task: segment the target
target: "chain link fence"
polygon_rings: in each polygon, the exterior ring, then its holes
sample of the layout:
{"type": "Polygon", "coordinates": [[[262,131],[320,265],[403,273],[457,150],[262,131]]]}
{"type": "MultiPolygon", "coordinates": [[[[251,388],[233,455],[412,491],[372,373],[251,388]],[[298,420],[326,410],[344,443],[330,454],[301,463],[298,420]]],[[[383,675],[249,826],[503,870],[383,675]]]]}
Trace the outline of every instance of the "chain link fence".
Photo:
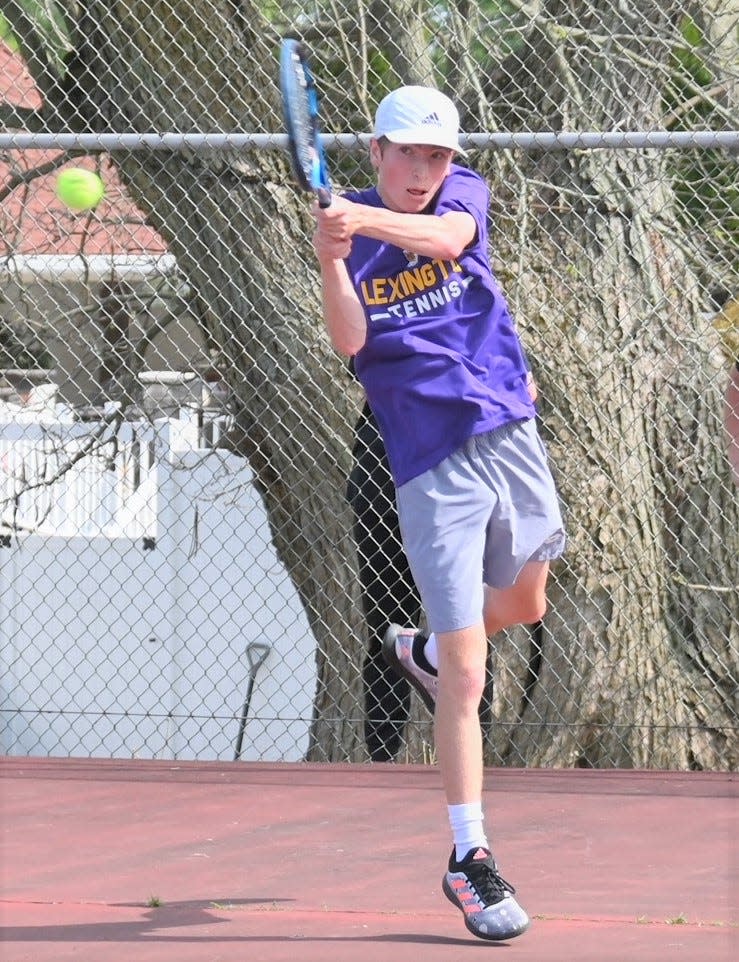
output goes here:
{"type": "Polygon", "coordinates": [[[553,567],[546,618],[491,640],[489,686],[481,710],[488,764],[735,770],[738,761],[739,509],[728,461],[723,406],[729,372],[739,351],[739,2],[535,0],[275,4],[248,0],[139,0],[68,2],[17,0],[0,4],[0,717],[0,750],[7,754],[315,761],[433,761],[432,722],[414,695],[382,665],[378,645],[388,621],[424,622],[398,541],[382,449],[364,417],[361,390],[323,332],[308,201],[296,192],[287,162],[276,80],[279,38],[290,31],[312,45],[335,190],[369,184],[366,143],[375,105],[399,83],[434,83],[458,102],[470,161],[491,184],[491,258],[519,325],[539,393],[538,412],[565,510],[569,550],[553,567]],[[105,196],[93,210],[72,212],[55,195],[56,175],[70,165],[100,173],[105,196]]]}

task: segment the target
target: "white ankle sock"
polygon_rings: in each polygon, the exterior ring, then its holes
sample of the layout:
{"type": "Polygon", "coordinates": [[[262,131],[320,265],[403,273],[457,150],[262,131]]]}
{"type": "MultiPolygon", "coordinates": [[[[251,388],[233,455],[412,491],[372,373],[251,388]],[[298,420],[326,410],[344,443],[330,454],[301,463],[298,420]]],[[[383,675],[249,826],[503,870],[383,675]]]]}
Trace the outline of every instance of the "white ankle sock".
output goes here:
{"type": "Polygon", "coordinates": [[[438,672],[438,657],[436,637],[434,633],[431,633],[425,643],[423,651],[425,657],[429,664],[438,672]]]}
{"type": "Polygon", "coordinates": [[[448,806],[449,821],[452,831],[455,848],[455,856],[458,862],[472,849],[478,847],[489,849],[489,844],[483,828],[483,815],[481,802],[475,803],[465,803],[448,806]]]}

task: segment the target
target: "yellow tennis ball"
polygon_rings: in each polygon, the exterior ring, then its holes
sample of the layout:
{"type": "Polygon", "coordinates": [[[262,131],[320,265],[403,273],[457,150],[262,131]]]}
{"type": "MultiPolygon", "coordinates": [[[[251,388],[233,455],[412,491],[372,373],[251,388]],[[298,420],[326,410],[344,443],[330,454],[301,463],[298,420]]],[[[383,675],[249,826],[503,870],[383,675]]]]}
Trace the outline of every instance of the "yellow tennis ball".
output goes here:
{"type": "Polygon", "coordinates": [[[69,168],[64,170],[58,175],[56,183],[56,192],[59,199],[73,211],[83,211],[95,208],[102,198],[105,190],[103,182],[97,174],[83,168],[69,168]]]}

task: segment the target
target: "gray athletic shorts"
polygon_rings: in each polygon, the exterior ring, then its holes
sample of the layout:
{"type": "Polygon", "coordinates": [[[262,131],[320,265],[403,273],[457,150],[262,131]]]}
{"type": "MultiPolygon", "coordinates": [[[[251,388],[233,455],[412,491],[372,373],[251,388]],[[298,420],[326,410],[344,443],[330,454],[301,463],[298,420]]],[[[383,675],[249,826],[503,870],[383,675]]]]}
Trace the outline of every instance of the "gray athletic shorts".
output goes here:
{"type": "Polygon", "coordinates": [[[472,438],[435,467],[403,484],[396,490],[398,512],[405,551],[424,607],[431,632],[459,630],[482,620],[484,583],[501,589],[513,585],[524,565],[531,560],[545,561],[559,557],[564,550],[565,536],[556,490],[534,419],[515,422],[472,438]]]}

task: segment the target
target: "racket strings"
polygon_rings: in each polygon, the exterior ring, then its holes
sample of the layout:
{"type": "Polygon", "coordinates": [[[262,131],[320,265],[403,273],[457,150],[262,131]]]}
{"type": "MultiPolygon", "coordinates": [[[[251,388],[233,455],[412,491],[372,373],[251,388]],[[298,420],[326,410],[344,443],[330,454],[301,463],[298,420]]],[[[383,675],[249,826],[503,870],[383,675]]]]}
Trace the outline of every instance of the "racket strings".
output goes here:
{"type": "Polygon", "coordinates": [[[311,190],[330,189],[328,175],[320,143],[319,126],[319,98],[306,57],[305,49],[301,45],[285,40],[281,60],[281,78],[285,119],[295,174],[302,187],[311,190]]]}

